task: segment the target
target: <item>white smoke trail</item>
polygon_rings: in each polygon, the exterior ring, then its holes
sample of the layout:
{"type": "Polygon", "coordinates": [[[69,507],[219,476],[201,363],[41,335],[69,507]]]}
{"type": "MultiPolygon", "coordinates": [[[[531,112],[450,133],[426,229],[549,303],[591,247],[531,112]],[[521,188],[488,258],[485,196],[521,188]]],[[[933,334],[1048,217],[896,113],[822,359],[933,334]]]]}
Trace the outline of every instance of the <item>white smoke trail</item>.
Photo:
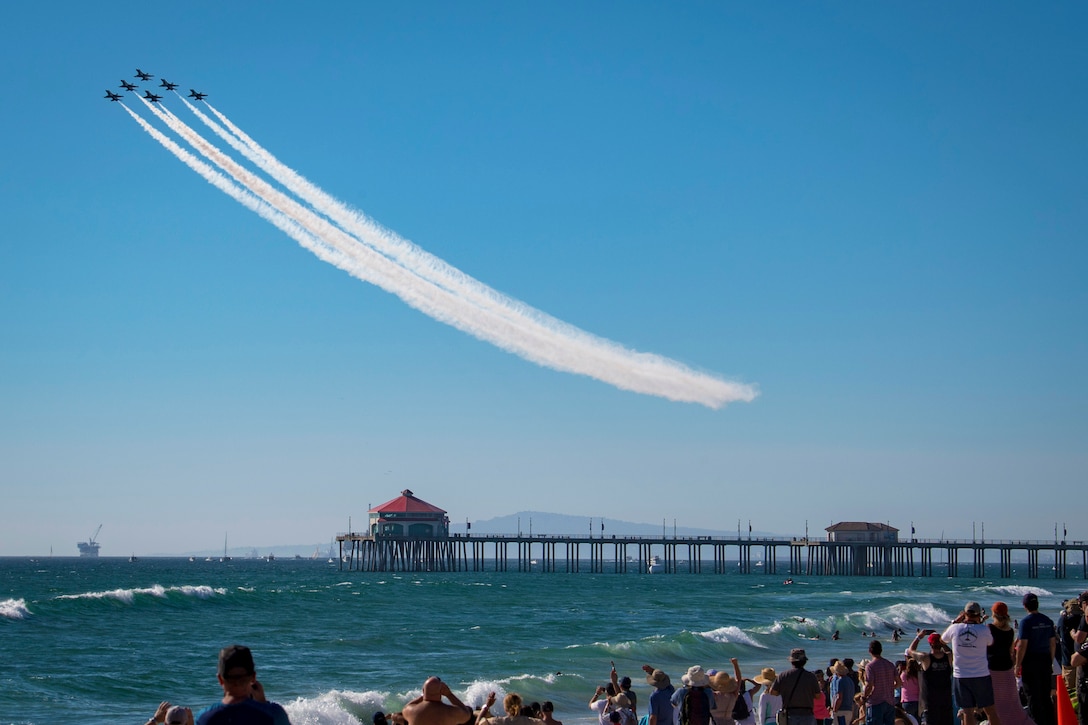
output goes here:
{"type": "MultiPolygon", "coordinates": [[[[497,292],[387,230],[328,195],[279,162],[212,107],[211,111],[242,141],[237,141],[185,101],[214,132],[287,187],[344,228],[339,230],[309,210],[305,209],[229,158],[168,111],[144,102],[162,121],[274,210],[296,225],[294,234],[277,221],[273,222],[321,258],[396,295],[422,312],[539,364],[562,370],[587,375],[624,389],[717,408],[728,402],[753,399],[757,393],[751,386],[725,381],[693,370],[661,356],[632,351],[560,321],[497,292]]],[[[204,176],[209,177],[172,148],[166,147],[204,176]]]]}

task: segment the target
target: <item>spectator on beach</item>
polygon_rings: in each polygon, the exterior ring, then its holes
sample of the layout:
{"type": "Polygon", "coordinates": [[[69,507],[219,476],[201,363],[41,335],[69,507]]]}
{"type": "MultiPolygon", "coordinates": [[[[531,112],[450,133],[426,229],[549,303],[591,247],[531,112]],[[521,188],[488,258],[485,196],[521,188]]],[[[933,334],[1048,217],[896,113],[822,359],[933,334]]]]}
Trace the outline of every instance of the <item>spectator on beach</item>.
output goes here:
{"type": "Polygon", "coordinates": [[[916,720],[920,717],[919,703],[920,693],[920,677],[921,667],[917,660],[911,658],[902,662],[902,667],[900,671],[900,677],[902,684],[900,691],[900,704],[904,711],[916,720]]]}
{"type": "Polygon", "coordinates": [[[636,725],[637,720],[630,708],[629,699],[621,692],[617,692],[617,688],[610,682],[607,686],[598,686],[593,696],[589,702],[589,708],[597,713],[600,725],[609,725],[611,713],[619,713],[621,725],[636,725]]]}
{"type": "Polygon", "coordinates": [[[158,707],[154,715],[147,721],[146,725],[154,725],[158,723],[162,723],[166,725],[194,725],[193,714],[189,708],[178,706],[173,706],[167,701],[163,701],[158,707]]]}
{"type": "Polygon", "coordinates": [[[1079,594],[1078,600],[1083,614],[1075,632],[1073,633],[1074,645],[1079,646],[1088,640],[1088,589],[1079,594]]]}
{"type": "Polygon", "coordinates": [[[776,693],[770,692],[777,677],[775,670],[770,667],[765,667],[757,677],[753,678],[752,682],[763,687],[763,691],[759,695],[756,710],[756,725],[773,725],[776,721],[777,714],[782,709],[782,697],[776,693]]]}
{"type": "Polygon", "coordinates": [[[770,688],[770,694],[782,696],[782,708],[787,713],[787,725],[815,725],[813,706],[814,699],[820,693],[818,681],[813,673],[803,669],[808,660],[804,649],[796,648],[790,651],[789,659],[791,670],[778,674],[770,688]]]}
{"type": "Polygon", "coordinates": [[[661,670],[645,664],[642,668],[646,675],[646,682],[654,688],[649,698],[648,711],[648,725],[675,725],[675,709],[671,702],[675,690],[668,675],[661,670]]]}
{"type": "Polygon", "coordinates": [[[895,703],[894,690],[902,684],[895,665],[882,656],[882,644],[880,640],[874,639],[869,646],[869,653],[873,656],[865,668],[865,682],[864,699],[866,703],[866,725],[894,725],[895,715],[895,703]]]}
{"type": "Polygon", "coordinates": [[[992,607],[992,622],[988,624],[994,642],[987,649],[987,656],[996,707],[1003,725],[1031,725],[1032,721],[1021,705],[1016,677],[1013,670],[1016,633],[1010,623],[1010,618],[1007,606],[1004,602],[995,602],[992,607]]]}
{"type": "Polygon", "coordinates": [[[673,705],[679,708],[679,725],[710,725],[711,719],[711,712],[714,706],[714,697],[709,678],[701,666],[696,665],[689,668],[687,672],[681,679],[684,686],[675,691],[671,699],[673,705]]]}
{"type": "Polygon", "coordinates": [[[489,725],[542,725],[543,721],[532,716],[531,711],[524,703],[520,695],[515,692],[510,692],[504,697],[503,706],[506,715],[496,717],[491,714],[491,709],[494,705],[496,700],[496,692],[490,692],[487,697],[476,722],[481,723],[486,720],[489,725]]]}
{"type": "Polygon", "coordinates": [[[827,683],[824,678],[824,671],[820,669],[815,669],[814,674],[816,675],[820,690],[813,703],[813,707],[814,717],[818,725],[830,725],[831,716],[831,712],[829,708],[829,701],[827,683]]]}
{"type": "Polygon", "coordinates": [[[1071,696],[1075,694],[1076,680],[1076,669],[1071,664],[1071,659],[1076,649],[1074,635],[1083,617],[1083,610],[1079,598],[1071,598],[1063,603],[1063,608],[1058,617],[1056,624],[1063,681],[1071,696]]]}
{"type": "Polygon", "coordinates": [[[864,698],[863,693],[859,692],[855,694],[854,699],[853,711],[860,714],[853,720],[851,725],[865,725],[866,721],[864,702],[864,698]]]}
{"type": "Polygon", "coordinates": [[[953,661],[952,654],[947,648],[939,635],[932,630],[920,630],[906,652],[907,656],[918,663],[922,670],[919,680],[919,710],[926,725],[952,725],[954,717],[952,691],[952,673],[953,661]],[[931,652],[925,653],[916,650],[922,636],[926,636],[931,652]]]}
{"type": "Polygon", "coordinates": [[[241,725],[291,725],[286,712],[281,706],[266,699],[263,686],[257,679],[251,650],[245,646],[234,644],[224,648],[219,652],[217,678],[224,694],[220,702],[202,711],[196,718],[197,725],[222,725],[228,723],[237,723],[241,725]]]}
{"type": "Polygon", "coordinates": [[[464,704],[438,676],[432,676],[423,683],[422,694],[405,705],[401,711],[408,725],[461,725],[469,721],[473,714],[472,708],[464,704]],[[443,702],[443,698],[449,703],[443,702]]]}
{"type": "Polygon", "coordinates": [[[724,671],[718,671],[710,670],[709,674],[710,686],[713,692],[714,704],[711,714],[714,725],[734,725],[733,713],[739,694],[739,684],[737,680],[724,671]]]}
{"type": "Polygon", "coordinates": [[[563,725],[561,721],[556,720],[554,717],[554,704],[550,701],[543,701],[541,708],[541,721],[547,725],[563,725]]]}
{"type": "MultiPolygon", "coordinates": [[[[618,680],[618,691],[623,693],[627,698],[630,704],[630,708],[637,718],[637,693],[632,690],[632,681],[630,677],[624,676],[618,680]]],[[[615,675],[615,669],[613,666],[612,674],[615,675]]]]}
{"type": "Polygon", "coordinates": [[[1052,697],[1056,684],[1053,675],[1053,667],[1056,649],[1056,635],[1053,621],[1046,615],[1038,611],[1039,601],[1035,592],[1029,592],[1023,596],[1022,605],[1028,613],[1020,622],[1019,637],[1016,643],[1016,673],[1021,679],[1031,716],[1037,725],[1057,725],[1056,713],[1052,697]]]}
{"type": "Polygon", "coordinates": [[[735,725],[756,725],[756,706],[752,697],[761,690],[762,686],[753,680],[742,676],[738,658],[731,658],[734,668],[734,676],[738,683],[738,696],[733,709],[732,718],[735,725]],[[750,688],[744,683],[751,683],[750,688]]]}
{"type": "Polygon", "coordinates": [[[1082,704],[1077,708],[1078,721],[1080,725],[1088,725],[1088,640],[1078,645],[1071,659],[1071,665],[1077,673],[1076,688],[1077,702],[1082,704]]]}
{"type": "Polygon", "coordinates": [[[854,695],[856,694],[856,687],[853,680],[848,674],[849,670],[842,661],[836,661],[832,668],[833,675],[829,683],[829,690],[831,698],[831,710],[835,721],[834,725],[850,725],[854,717],[853,712],[854,695]]]}
{"type": "Polygon", "coordinates": [[[895,707],[895,725],[920,725],[917,717],[909,713],[900,705],[895,707]]]}
{"type": "Polygon", "coordinates": [[[981,604],[973,601],[967,603],[961,612],[941,636],[941,640],[950,646],[953,654],[953,687],[956,704],[964,711],[964,725],[976,725],[975,708],[984,710],[990,725],[1002,725],[994,703],[994,695],[985,650],[994,641],[989,628],[984,624],[981,604]]]}

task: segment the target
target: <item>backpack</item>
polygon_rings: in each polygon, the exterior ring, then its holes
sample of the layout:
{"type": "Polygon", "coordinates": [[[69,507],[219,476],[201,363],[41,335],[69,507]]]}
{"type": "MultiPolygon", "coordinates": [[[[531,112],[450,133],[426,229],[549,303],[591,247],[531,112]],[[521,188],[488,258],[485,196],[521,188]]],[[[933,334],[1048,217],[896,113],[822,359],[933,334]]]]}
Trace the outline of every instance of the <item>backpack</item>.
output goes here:
{"type": "Polygon", "coordinates": [[[680,713],[680,725],[708,725],[711,721],[711,716],[706,689],[702,687],[689,687],[681,704],[680,713]]]}
{"type": "Polygon", "coordinates": [[[731,716],[734,721],[743,721],[750,717],[751,711],[747,703],[744,691],[743,690],[739,692],[734,705],[731,716]]]}

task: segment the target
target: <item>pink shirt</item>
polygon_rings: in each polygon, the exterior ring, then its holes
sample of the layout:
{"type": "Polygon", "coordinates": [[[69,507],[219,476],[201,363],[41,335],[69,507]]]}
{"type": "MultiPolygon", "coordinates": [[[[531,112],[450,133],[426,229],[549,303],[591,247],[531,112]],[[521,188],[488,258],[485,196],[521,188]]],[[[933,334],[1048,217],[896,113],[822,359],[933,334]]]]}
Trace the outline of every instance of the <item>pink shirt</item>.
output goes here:
{"type": "Polygon", "coordinates": [[[920,686],[918,676],[912,677],[902,675],[901,702],[918,702],[920,698],[920,686]]]}

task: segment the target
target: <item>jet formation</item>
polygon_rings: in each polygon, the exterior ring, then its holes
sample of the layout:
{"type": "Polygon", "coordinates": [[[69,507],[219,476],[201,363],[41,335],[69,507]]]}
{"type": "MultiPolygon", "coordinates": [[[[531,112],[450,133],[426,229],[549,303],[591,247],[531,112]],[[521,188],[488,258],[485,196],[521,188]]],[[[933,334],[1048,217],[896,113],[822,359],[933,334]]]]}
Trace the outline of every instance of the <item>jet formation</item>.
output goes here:
{"type": "MultiPolygon", "coordinates": [[[[137,84],[121,78],[120,87],[127,92],[138,92],[139,88],[137,84]]],[[[160,78],[160,84],[155,88],[162,88],[168,91],[176,91],[179,84],[171,82],[164,78],[160,78]]],[[[149,81],[155,76],[136,67],[135,79],[145,82],[149,81]]],[[[158,103],[162,102],[162,96],[145,89],[144,99],[153,103],[158,103]]],[[[191,88],[188,97],[202,102],[208,95],[191,88]]],[[[122,100],[122,96],[107,89],[105,98],[113,102],[122,100]]]]}

